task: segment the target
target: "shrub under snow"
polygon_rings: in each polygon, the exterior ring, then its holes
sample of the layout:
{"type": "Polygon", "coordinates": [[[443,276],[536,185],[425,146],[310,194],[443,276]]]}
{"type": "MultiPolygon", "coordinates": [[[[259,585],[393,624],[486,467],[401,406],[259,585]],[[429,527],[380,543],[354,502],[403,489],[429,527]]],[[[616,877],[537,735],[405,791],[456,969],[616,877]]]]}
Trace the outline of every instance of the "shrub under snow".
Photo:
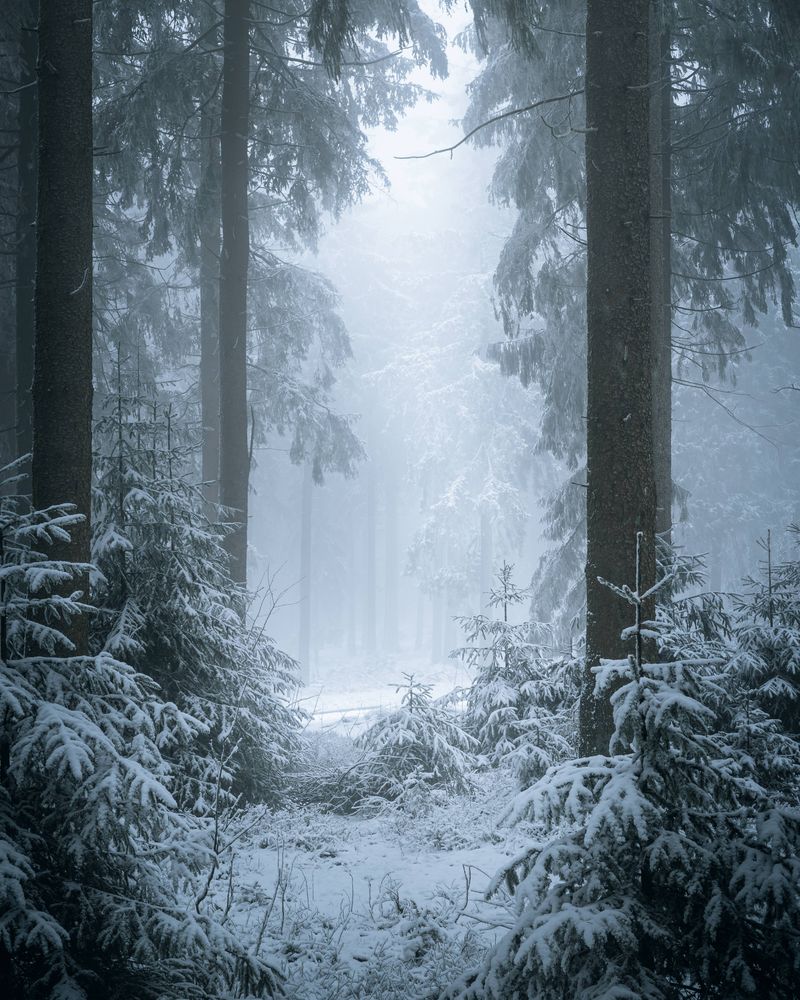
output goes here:
{"type": "Polygon", "coordinates": [[[105,649],[92,656],[78,656],[62,629],[86,611],[78,594],[62,596],[72,580],[79,580],[85,568],[49,560],[42,554],[53,539],[64,538],[79,518],[66,507],[30,512],[24,500],[6,496],[0,498],[0,602],[2,606],[0,693],[2,740],[0,747],[0,977],[8,1000],[107,998],[185,1000],[273,994],[280,986],[273,968],[245,947],[208,903],[202,889],[215,856],[211,826],[180,811],[173,795],[174,776],[166,759],[204,734],[205,725],[161,697],[152,681],[105,649]]]}
{"type": "Polygon", "coordinates": [[[757,662],[792,662],[791,650],[797,648],[797,625],[789,619],[763,624],[757,601],[748,616],[742,612],[717,635],[709,634],[709,618],[664,611],[660,642],[670,661],[640,665],[634,660],[608,662],[596,670],[598,690],[622,683],[612,696],[615,726],[610,755],[571,760],[556,766],[514,802],[510,816],[538,822],[543,836],[499,873],[494,887],[505,881],[515,894],[515,925],[481,965],[447,994],[461,1000],[555,1000],[724,998],[794,998],[800,978],[800,745],[764,710],[762,676],[754,667],[754,634],[759,634],[757,662]]]}
{"type": "Polygon", "coordinates": [[[360,736],[357,742],[364,752],[364,758],[360,765],[352,769],[354,793],[360,804],[374,803],[387,800],[403,802],[416,794],[435,787],[460,794],[471,789],[470,771],[475,765],[476,741],[462,729],[453,710],[439,703],[431,697],[431,686],[415,681],[413,675],[405,675],[407,683],[396,688],[403,693],[400,708],[381,718],[360,736]]]}

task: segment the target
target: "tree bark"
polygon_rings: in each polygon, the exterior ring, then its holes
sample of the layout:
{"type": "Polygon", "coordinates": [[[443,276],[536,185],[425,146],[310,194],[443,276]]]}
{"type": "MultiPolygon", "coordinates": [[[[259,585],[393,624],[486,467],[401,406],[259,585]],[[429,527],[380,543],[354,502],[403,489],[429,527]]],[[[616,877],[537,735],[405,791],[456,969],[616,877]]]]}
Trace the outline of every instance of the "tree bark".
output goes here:
{"type": "Polygon", "coordinates": [[[212,510],[219,502],[220,422],[219,306],[221,192],[220,187],[220,150],[218,104],[214,101],[202,108],[200,127],[201,139],[202,173],[198,199],[200,243],[200,388],[202,439],[202,476],[204,497],[212,510]]]}
{"type": "Polygon", "coordinates": [[[299,645],[299,655],[301,679],[303,683],[309,683],[311,676],[311,545],[313,490],[313,479],[311,462],[306,462],[303,474],[301,508],[301,548],[300,571],[299,645]]]}
{"type": "Polygon", "coordinates": [[[631,608],[597,580],[601,577],[619,585],[634,584],[636,533],[643,532],[642,579],[645,589],[654,582],[656,501],[653,444],[653,372],[651,324],[649,9],[651,0],[588,0],[586,91],[587,117],[586,156],[588,268],[587,295],[588,345],[587,461],[587,590],[586,669],[580,707],[579,736],[581,754],[607,753],[613,724],[608,690],[595,698],[593,668],[603,658],[623,658],[628,651],[619,634],[632,622],[631,608]]]}
{"type": "Polygon", "coordinates": [[[227,510],[226,517],[234,527],[225,542],[230,558],[232,578],[245,585],[247,572],[247,528],[249,471],[247,397],[247,284],[249,253],[248,188],[249,73],[249,0],[225,0],[224,14],[223,77],[221,122],[221,203],[222,247],[219,283],[220,454],[219,473],[220,502],[227,510]]]}
{"type": "MultiPolygon", "coordinates": [[[[37,33],[35,29],[38,3],[34,0],[26,4],[20,39],[20,83],[18,125],[19,130],[18,161],[18,193],[16,227],[15,292],[16,328],[15,395],[16,457],[29,454],[33,448],[32,391],[35,327],[34,294],[36,267],[37,153],[37,114],[38,94],[36,79],[37,33]]],[[[30,481],[23,481],[16,489],[26,494],[30,489],[30,481]]]]}
{"type": "Polygon", "coordinates": [[[669,57],[670,51],[670,37],[665,17],[664,0],[651,0],[651,21],[650,46],[652,87],[650,112],[651,128],[651,193],[652,209],[651,242],[652,273],[653,397],[653,423],[656,496],[656,531],[666,541],[670,540],[672,520],[672,364],[671,338],[672,316],[671,293],[671,143],[672,100],[669,57]]]}
{"type": "Polygon", "coordinates": [[[712,535],[710,550],[707,561],[708,591],[714,593],[720,593],[722,590],[722,567],[723,555],[722,532],[712,535]]]}
{"type": "MultiPolygon", "coordinates": [[[[32,388],[33,430],[32,495],[34,506],[41,509],[57,503],[73,503],[85,520],[72,530],[70,542],[59,542],[48,549],[52,558],[89,562],[92,449],[92,216],[93,148],[92,115],[92,0],[62,0],[40,6],[37,68],[39,117],[34,366],[32,388]]],[[[79,652],[85,650],[85,629],[78,626],[71,630],[79,652]]]]}
{"type": "Polygon", "coordinates": [[[454,591],[452,587],[448,587],[446,594],[445,609],[444,636],[442,655],[443,660],[448,659],[451,651],[460,644],[459,637],[458,626],[455,619],[458,611],[458,603],[459,595],[454,591]]]}

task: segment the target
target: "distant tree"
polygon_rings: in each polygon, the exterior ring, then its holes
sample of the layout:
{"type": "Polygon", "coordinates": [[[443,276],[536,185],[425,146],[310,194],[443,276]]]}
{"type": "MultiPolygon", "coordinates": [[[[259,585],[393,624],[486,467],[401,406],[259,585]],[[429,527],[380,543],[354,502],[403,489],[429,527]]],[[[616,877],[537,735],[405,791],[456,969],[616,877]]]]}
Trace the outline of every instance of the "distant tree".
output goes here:
{"type": "MultiPolygon", "coordinates": [[[[312,19],[321,46],[329,30],[314,8],[291,2],[285,19],[247,19],[246,63],[236,65],[249,76],[246,161],[249,224],[247,345],[233,337],[238,375],[235,459],[240,495],[251,451],[264,444],[274,431],[290,435],[292,461],[311,460],[316,478],[330,468],[351,473],[362,452],[349,422],[329,407],[334,370],[349,357],[349,344],[329,284],[274,249],[297,251],[315,247],[324,215],[337,215],[383,178],[379,164],[368,155],[364,126],[395,123],[397,116],[425,93],[407,79],[413,65],[429,62],[437,73],[446,72],[441,30],[415,6],[373,5],[350,10],[347,36],[327,46],[342,45],[339,69],[318,54],[309,35],[312,19]],[[410,55],[389,48],[394,37],[409,43],[410,55]]],[[[132,305],[147,336],[152,336],[170,363],[181,366],[190,352],[200,356],[199,423],[208,433],[203,477],[211,500],[218,474],[213,470],[217,417],[214,301],[220,276],[216,250],[220,227],[217,140],[226,130],[220,126],[220,88],[224,89],[219,40],[220,26],[207,4],[187,0],[167,8],[143,2],[110,6],[101,11],[103,43],[98,52],[99,93],[98,114],[104,156],[98,160],[105,200],[102,267],[109,272],[102,291],[133,283],[132,305]],[[123,255],[132,262],[120,276],[113,262],[123,255]],[[158,286],[152,279],[159,269],[173,279],[158,286]]],[[[112,290],[102,305],[112,318],[119,305],[112,290]]],[[[228,200],[234,187],[225,184],[228,200]]]]}

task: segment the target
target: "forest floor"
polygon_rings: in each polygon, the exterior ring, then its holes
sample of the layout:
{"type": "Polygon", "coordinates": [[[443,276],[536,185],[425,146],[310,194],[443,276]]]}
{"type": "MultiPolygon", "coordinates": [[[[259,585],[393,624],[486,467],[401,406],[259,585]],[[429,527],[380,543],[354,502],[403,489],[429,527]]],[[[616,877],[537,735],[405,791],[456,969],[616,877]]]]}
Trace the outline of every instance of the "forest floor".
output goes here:
{"type": "MultiPolygon", "coordinates": [[[[243,823],[248,832],[235,844],[235,855],[216,891],[221,904],[231,899],[230,911],[243,937],[271,958],[286,978],[288,995],[313,1000],[363,998],[416,1000],[435,996],[476,963],[509,923],[508,895],[502,890],[488,902],[484,892],[500,867],[531,840],[528,825],[509,828],[497,822],[513,798],[515,784],[510,773],[476,774],[474,794],[463,797],[430,793],[400,810],[389,804],[378,814],[337,815],[321,806],[305,806],[251,814],[243,823]]],[[[329,659],[325,673],[303,691],[304,706],[312,715],[306,738],[326,747],[326,752],[347,751],[353,736],[378,713],[397,703],[393,686],[411,671],[441,695],[469,681],[462,667],[452,661],[432,665],[421,659],[386,660],[380,665],[329,659]]]]}
{"type": "Polygon", "coordinates": [[[311,1000],[355,997],[388,1000],[433,997],[476,962],[509,922],[508,897],[503,889],[494,900],[486,901],[485,890],[498,869],[530,839],[529,829],[498,827],[497,819],[510,801],[514,787],[510,776],[479,776],[475,795],[428,799],[416,809],[401,811],[388,807],[380,816],[336,815],[313,806],[251,816],[249,832],[238,842],[231,871],[217,883],[220,902],[228,891],[234,900],[230,913],[247,941],[258,943],[286,977],[289,994],[311,1000]]]}

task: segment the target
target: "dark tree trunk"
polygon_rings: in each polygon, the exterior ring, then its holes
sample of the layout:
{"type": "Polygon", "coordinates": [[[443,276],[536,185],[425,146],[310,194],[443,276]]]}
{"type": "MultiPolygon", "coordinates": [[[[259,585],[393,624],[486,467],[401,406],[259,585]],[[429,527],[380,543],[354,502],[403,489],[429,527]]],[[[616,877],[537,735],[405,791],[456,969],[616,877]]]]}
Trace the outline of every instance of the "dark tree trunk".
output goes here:
{"type": "MultiPolygon", "coordinates": [[[[33,428],[32,499],[38,509],[65,502],[73,503],[86,520],[73,530],[70,542],[61,542],[49,549],[52,557],[88,563],[90,552],[90,509],[92,453],[92,192],[93,168],[92,97],[92,0],[64,0],[42,4],[38,32],[38,73],[39,131],[36,259],[34,368],[32,388],[33,428]]],[[[84,641],[84,630],[78,628],[75,636],[79,649],[84,641]]]]}
{"type": "Polygon", "coordinates": [[[201,111],[202,173],[198,209],[200,217],[200,390],[202,433],[202,476],[204,497],[212,508],[219,502],[220,422],[219,321],[220,230],[220,159],[219,118],[215,111],[218,105],[213,101],[201,111]]]}
{"type": "Polygon", "coordinates": [[[366,484],[367,494],[366,529],[367,533],[366,544],[366,586],[365,619],[364,637],[366,650],[371,653],[375,652],[377,646],[376,557],[376,503],[375,470],[371,460],[366,469],[367,480],[366,484]]]}
{"type": "Polygon", "coordinates": [[[249,126],[249,0],[225,0],[222,109],[221,116],[221,202],[222,246],[219,287],[220,451],[219,476],[220,501],[228,510],[227,518],[235,525],[227,540],[233,580],[246,584],[248,491],[249,471],[247,400],[247,283],[249,252],[247,139],[249,126]]]}
{"type": "MultiPolygon", "coordinates": [[[[36,28],[38,3],[32,0],[25,5],[20,40],[20,83],[18,125],[19,131],[18,160],[18,194],[16,228],[15,290],[16,322],[15,420],[16,426],[16,453],[18,457],[31,453],[33,445],[32,404],[31,388],[33,377],[34,339],[35,335],[34,292],[36,265],[37,153],[37,112],[38,94],[36,82],[37,33],[36,28]]],[[[29,492],[30,484],[28,480],[17,487],[20,492],[29,492]]]]}
{"type": "Polygon", "coordinates": [[[669,57],[670,45],[663,0],[651,0],[651,70],[653,86],[651,92],[651,188],[652,210],[651,239],[652,272],[653,400],[653,439],[656,493],[656,532],[669,542],[672,520],[672,380],[671,333],[672,321],[671,288],[671,132],[672,100],[669,57]]]}
{"type": "Polygon", "coordinates": [[[385,562],[384,645],[386,651],[392,652],[397,650],[399,637],[398,614],[398,595],[399,575],[397,505],[398,476],[390,461],[386,466],[384,483],[385,507],[385,562]]]}
{"type": "Polygon", "coordinates": [[[608,692],[595,699],[592,669],[603,658],[622,658],[629,652],[619,633],[632,621],[631,607],[598,582],[598,576],[620,585],[634,583],[636,533],[644,533],[642,577],[645,587],[653,583],[655,572],[655,528],[656,508],[652,421],[653,417],[651,316],[649,24],[650,0],[589,0],[587,13],[586,142],[588,272],[587,541],[587,580],[586,671],[580,709],[579,735],[581,754],[607,753],[613,724],[608,692]]]}
{"type": "Polygon", "coordinates": [[[301,505],[301,541],[299,631],[299,656],[302,683],[309,683],[311,676],[311,545],[312,523],[313,485],[312,466],[307,461],[303,474],[301,505]]]}

